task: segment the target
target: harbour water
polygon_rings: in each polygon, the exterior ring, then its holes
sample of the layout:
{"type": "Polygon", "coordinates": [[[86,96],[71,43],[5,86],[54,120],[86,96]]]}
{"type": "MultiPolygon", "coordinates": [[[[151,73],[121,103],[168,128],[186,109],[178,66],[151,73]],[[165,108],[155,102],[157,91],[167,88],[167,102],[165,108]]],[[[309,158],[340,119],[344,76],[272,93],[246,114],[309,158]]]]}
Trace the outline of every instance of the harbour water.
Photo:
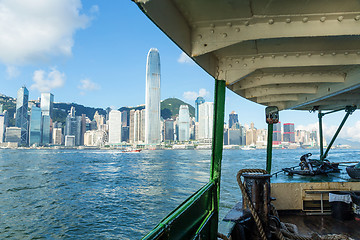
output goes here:
{"type": "MultiPolygon", "coordinates": [[[[164,217],[179,204],[208,181],[211,150],[167,150],[145,151],[138,153],[124,153],[108,150],[20,150],[0,149],[0,239],[139,239],[150,230],[164,217]]],[[[223,154],[220,216],[224,216],[229,209],[241,198],[235,177],[238,170],[244,168],[265,168],[266,158],[266,150],[245,151],[241,150],[225,150],[223,154]]],[[[311,151],[316,159],[318,150],[306,150],[273,150],[273,173],[285,167],[298,165],[301,155],[311,151]]],[[[331,150],[329,160],[337,162],[360,161],[360,150],[331,150]]]]}

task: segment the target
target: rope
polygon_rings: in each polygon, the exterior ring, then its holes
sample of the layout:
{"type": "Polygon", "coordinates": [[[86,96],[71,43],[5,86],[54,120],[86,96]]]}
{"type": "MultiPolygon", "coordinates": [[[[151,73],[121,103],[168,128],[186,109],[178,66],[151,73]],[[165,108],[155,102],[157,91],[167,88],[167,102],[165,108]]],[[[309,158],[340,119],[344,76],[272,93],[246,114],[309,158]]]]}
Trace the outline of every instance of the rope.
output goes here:
{"type": "Polygon", "coordinates": [[[244,185],[241,179],[242,174],[245,173],[260,173],[267,174],[268,172],[262,169],[241,169],[237,174],[237,181],[242,193],[242,195],[245,201],[246,206],[249,208],[252,214],[255,221],[257,227],[259,231],[261,239],[263,240],[267,240],[267,238],[264,230],[262,224],[261,220],[256,211],[252,203],[249,198],[248,194],[244,185]]]}
{"type": "MultiPolygon", "coordinates": [[[[295,224],[288,223],[284,223],[279,220],[279,216],[277,211],[271,203],[271,210],[273,217],[269,217],[276,222],[275,226],[270,225],[271,233],[275,235],[279,240],[354,240],[347,235],[341,234],[329,234],[320,236],[319,234],[315,233],[312,234],[311,237],[304,236],[299,234],[297,227],[295,224]]],[[[268,172],[262,169],[241,169],[237,174],[237,181],[242,193],[242,195],[246,205],[250,210],[255,222],[260,234],[261,240],[267,240],[267,238],[263,227],[262,222],[253,205],[249,197],[245,187],[241,179],[242,174],[247,173],[257,173],[268,174],[268,172]]]]}

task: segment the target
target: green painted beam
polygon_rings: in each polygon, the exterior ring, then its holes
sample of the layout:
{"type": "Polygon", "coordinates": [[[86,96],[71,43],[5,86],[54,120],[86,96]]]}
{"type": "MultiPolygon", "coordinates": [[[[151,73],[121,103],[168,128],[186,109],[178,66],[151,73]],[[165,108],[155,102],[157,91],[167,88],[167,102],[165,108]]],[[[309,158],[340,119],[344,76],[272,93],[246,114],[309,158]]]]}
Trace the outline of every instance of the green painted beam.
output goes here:
{"type": "Polygon", "coordinates": [[[272,151],[273,133],[273,124],[271,123],[269,124],[268,125],[268,131],[267,148],[267,155],[266,170],[269,174],[271,173],[272,157],[272,151]]]}
{"type": "Polygon", "coordinates": [[[215,80],[214,103],[214,113],[213,128],[212,151],[211,165],[210,176],[210,180],[215,182],[216,188],[216,197],[214,197],[213,208],[214,212],[214,216],[212,217],[210,225],[212,226],[210,229],[210,239],[217,239],[218,225],[219,211],[220,189],[221,170],[221,166],[223,146],[224,117],[225,101],[225,96],[226,82],[222,80],[215,80]]]}

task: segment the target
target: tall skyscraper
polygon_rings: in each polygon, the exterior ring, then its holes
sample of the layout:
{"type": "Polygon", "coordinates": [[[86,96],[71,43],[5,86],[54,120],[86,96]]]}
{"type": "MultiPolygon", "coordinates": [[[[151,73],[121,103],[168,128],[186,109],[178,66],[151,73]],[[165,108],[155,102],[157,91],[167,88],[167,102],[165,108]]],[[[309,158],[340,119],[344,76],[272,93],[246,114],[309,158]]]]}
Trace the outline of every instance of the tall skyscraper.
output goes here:
{"type": "Polygon", "coordinates": [[[35,106],[32,106],[31,110],[30,121],[29,141],[29,143],[30,146],[34,145],[40,145],[41,143],[41,132],[42,122],[41,109],[35,106]]]}
{"type": "Polygon", "coordinates": [[[111,110],[109,114],[109,143],[112,144],[117,144],[121,143],[121,132],[122,128],[121,121],[121,112],[117,110],[111,110]]]}
{"type": "MultiPolygon", "coordinates": [[[[82,121],[82,117],[80,116],[76,116],[75,113],[75,108],[73,107],[72,106],[70,112],[68,115],[66,119],[65,134],[65,142],[71,143],[74,142],[74,144],[78,146],[79,145],[81,144],[81,137],[82,127],[81,125],[82,121]],[[68,142],[66,139],[67,139],[67,136],[73,136],[68,138],[68,142]]],[[[71,145],[66,145],[69,146],[71,145]]]]}
{"type": "Polygon", "coordinates": [[[240,125],[239,127],[238,114],[235,113],[235,111],[232,111],[229,115],[229,124],[228,128],[231,129],[231,128],[238,129],[239,129],[240,125]]]}
{"type": "Polygon", "coordinates": [[[284,123],[284,130],[283,137],[283,141],[286,142],[294,143],[295,141],[295,136],[294,123],[284,123]]]}
{"type": "Polygon", "coordinates": [[[3,113],[1,110],[0,115],[0,143],[3,143],[5,139],[5,133],[6,129],[8,126],[8,114],[6,110],[3,113]]]}
{"type": "Polygon", "coordinates": [[[279,123],[273,124],[273,143],[274,145],[278,145],[281,144],[282,139],[281,138],[281,122],[277,122],[279,123]]]}
{"type": "Polygon", "coordinates": [[[195,101],[195,122],[199,122],[199,105],[205,102],[205,99],[204,98],[199,96],[195,101]]]}
{"type": "Polygon", "coordinates": [[[26,87],[22,87],[18,90],[17,94],[16,109],[16,113],[15,126],[21,129],[21,139],[19,144],[22,145],[28,145],[28,103],[29,93],[26,87]]]}
{"type": "Polygon", "coordinates": [[[170,141],[170,142],[174,141],[174,120],[172,119],[167,119],[169,120],[165,120],[164,125],[164,141],[170,141]]]}
{"type": "Polygon", "coordinates": [[[54,98],[53,94],[49,93],[41,93],[41,102],[40,102],[42,118],[42,144],[50,144],[52,139],[52,134],[51,129],[52,131],[53,104],[54,98]]]}
{"type": "Polygon", "coordinates": [[[179,109],[179,120],[178,124],[179,130],[179,141],[189,141],[190,137],[190,117],[188,105],[181,105],[179,109]]]}
{"type": "Polygon", "coordinates": [[[158,50],[152,47],[149,52],[147,57],[146,76],[146,84],[145,115],[145,143],[150,145],[159,144],[161,140],[160,115],[160,58],[158,50]]]}
{"type": "Polygon", "coordinates": [[[198,127],[199,127],[197,139],[202,140],[208,139],[208,140],[212,139],[213,125],[213,114],[214,106],[213,102],[206,102],[199,105],[199,123],[198,127]]]}

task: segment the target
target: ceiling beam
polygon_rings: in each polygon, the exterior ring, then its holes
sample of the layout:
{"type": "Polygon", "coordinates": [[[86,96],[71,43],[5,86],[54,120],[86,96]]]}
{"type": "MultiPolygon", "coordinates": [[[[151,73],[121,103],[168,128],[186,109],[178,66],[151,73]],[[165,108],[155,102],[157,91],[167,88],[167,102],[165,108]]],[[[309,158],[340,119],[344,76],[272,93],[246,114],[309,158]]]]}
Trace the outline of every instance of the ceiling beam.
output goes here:
{"type": "Polygon", "coordinates": [[[344,35],[360,35],[360,15],[355,13],[334,13],[330,14],[317,14],[277,16],[254,16],[250,18],[233,19],[225,21],[201,22],[192,24],[191,40],[192,44],[192,48],[191,55],[194,57],[236,44],[244,41],[261,39],[282,38],[307,37],[333,36],[344,35]]]}

